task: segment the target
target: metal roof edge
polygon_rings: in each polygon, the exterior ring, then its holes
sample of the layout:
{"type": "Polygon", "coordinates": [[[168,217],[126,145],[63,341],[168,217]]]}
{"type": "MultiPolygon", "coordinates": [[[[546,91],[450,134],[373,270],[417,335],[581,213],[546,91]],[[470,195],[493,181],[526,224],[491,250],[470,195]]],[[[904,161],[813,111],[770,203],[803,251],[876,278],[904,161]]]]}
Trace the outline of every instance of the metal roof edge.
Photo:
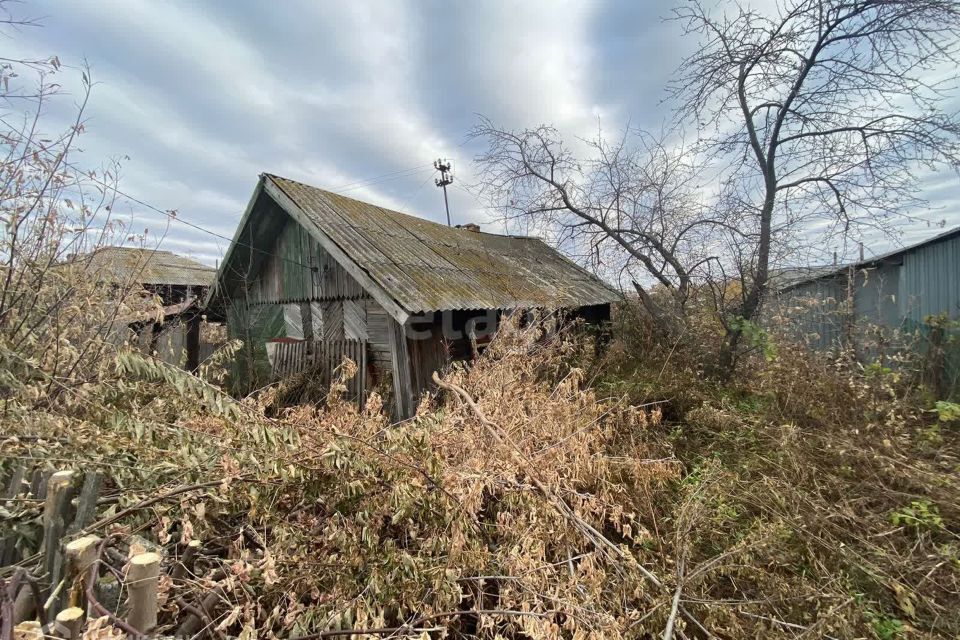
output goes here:
{"type": "Polygon", "coordinates": [[[610,303],[618,301],[623,299],[623,294],[598,276],[577,263],[571,258],[549,244],[541,238],[536,236],[507,236],[514,238],[521,238],[530,241],[542,244],[579,272],[597,283],[613,295],[614,299],[609,301],[610,303]]]}
{"type": "Polygon", "coordinates": [[[801,285],[836,276],[845,271],[868,268],[879,263],[927,246],[951,239],[955,236],[960,235],[960,226],[954,228],[922,241],[883,253],[864,260],[839,266],[835,269],[813,276],[792,282],[787,286],[775,289],[778,293],[788,291],[801,285]]]}

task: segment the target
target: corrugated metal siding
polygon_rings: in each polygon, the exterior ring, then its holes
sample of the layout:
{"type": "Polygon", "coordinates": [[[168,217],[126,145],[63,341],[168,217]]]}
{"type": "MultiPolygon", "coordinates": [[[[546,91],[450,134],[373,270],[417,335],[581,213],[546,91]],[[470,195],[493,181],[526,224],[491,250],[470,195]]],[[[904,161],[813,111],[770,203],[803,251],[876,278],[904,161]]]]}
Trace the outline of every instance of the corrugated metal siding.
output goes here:
{"type": "Polygon", "coordinates": [[[609,303],[618,299],[620,295],[597,278],[565,258],[537,239],[481,233],[452,228],[348,198],[276,176],[264,176],[276,184],[317,228],[334,242],[402,307],[412,314],[431,311],[463,309],[506,309],[526,306],[575,307],[609,303]]]}
{"type": "Polygon", "coordinates": [[[955,319],[960,317],[960,236],[943,241],[923,246],[905,254],[903,258],[903,268],[900,287],[900,313],[902,318],[911,320],[920,325],[927,316],[945,313],[955,319]]]}
{"type": "Polygon", "coordinates": [[[854,304],[854,311],[858,322],[864,321],[884,327],[894,329],[900,326],[901,320],[899,307],[900,293],[900,280],[902,271],[899,265],[881,265],[875,268],[860,270],[856,272],[854,304]]]}
{"type": "MultiPolygon", "coordinates": [[[[824,350],[846,345],[853,346],[862,362],[872,362],[910,347],[926,359],[932,347],[932,330],[926,318],[943,314],[954,320],[960,319],[960,235],[948,234],[932,241],[864,263],[854,271],[852,318],[845,313],[847,296],[846,283],[849,271],[839,272],[833,276],[801,283],[779,293],[775,306],[776,313],[789,318],[794,334],[811,348],[824,350]],[[850,332],[850,320],[856,323],[850,332]]],[[[945,394],[960,395],[960,330],[945,327],[940,345],[945,394]]]]}
{"type": "Polygon", "coordinates": [[[833,349],[842,345],[846,328],[842,305],[847,296],[845,288],[845,278],[828,278],[801,284],[781,294],[777,302],[777,312],[789,320],[791,333],[810,349],[823,350],[833,349]]]}
{"type": "Polygon", "coordinates": [[[939,340],[934,338],[937,333],[926,321],[927,317],[943,314],[953,320],[960,320],[960,236],[956,236],[920,247],[904,255],[901,283],[901,310],[905,331],[918,335],[928,362],[938,362],[939,372],[934,372],[934,376],[940,379],[939,387],[949,397],[960,398],[960,330],[954,327],[943,327],[939,340]]]}

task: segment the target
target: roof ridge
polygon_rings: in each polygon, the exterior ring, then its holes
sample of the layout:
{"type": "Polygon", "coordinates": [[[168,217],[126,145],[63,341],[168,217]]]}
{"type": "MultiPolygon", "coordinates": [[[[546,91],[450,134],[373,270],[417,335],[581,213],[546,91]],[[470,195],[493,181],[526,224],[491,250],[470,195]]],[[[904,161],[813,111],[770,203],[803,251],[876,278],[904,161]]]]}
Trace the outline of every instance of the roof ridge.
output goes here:
{"type": "MultiPolygon", "coordinates": [[[[416,215],[399,211],[377,204],[342,194],[326,188],[317,186],[268,172],[264,172],[262,175],[276,180],[277,179],[297,184],[307,188],[315,190],[327,195],[327,194],[353,201],[368,206],[372,206],[389,213],[414,219],[418,221],[444,228],[463,230],[456,226],[450,226],[416,215]]],[[[543,239],[536,236],[493,233],[488,231],[478,230],[469,233],[476,233],[503,238],[518,239],[529,239],[543,241],[543,239]]]]}
{"type": "MultiPolygon", "coordinates": [[[[539,237],[505,235],[456,229],[443,224],[353,198],[302,182],[263,172],[219,272],[228,281],[211,296],[229,297],[230,288],[245,286],[232,274],[236,257],[232,251],[255,217],[272,218],[277,227],[293,223],[305,229],[315,242],[386,310],[401,325],[416,314],[450,310],[523,308],[527,307],[568,308],[606,304],[620,299],[619,292],[539,237]]],[[[302,251],[301,238],[278,232],[276,238],[259,237],[261,245],[255,247],[283,259],[284,270],[296,260],[288,260],[283,251],[302,251]]],[[[313,268],[300,262],[300,269],[313,268]]]]}
{"type": "Polygon", "coordinates": [[[142,254],[152,254],[145,257],[146,261],[162,260],[163,258],[168,257],[192,263],[189,265],[179,264],[177,268],[200,269],[207,271],[216,271],[216,268],[203,263],[193,257],[174,252],[170,250],[140,247],[131,247],[119,245],[107,245],[98,247],[87,253],[82,254],[78,254],[71,260],[80,260],[108,252],[134,252],[142,254]]]}

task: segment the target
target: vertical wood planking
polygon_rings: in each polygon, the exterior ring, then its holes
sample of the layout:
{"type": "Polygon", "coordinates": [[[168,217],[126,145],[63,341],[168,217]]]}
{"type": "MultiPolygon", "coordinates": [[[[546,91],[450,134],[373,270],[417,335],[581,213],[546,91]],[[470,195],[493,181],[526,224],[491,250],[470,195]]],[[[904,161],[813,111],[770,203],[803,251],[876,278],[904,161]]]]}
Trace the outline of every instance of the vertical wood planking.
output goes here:
{"type": "Polygon", "coordinates": [[[394,403],[395,419],[405,419],[411,417],[414,409],[413,405],[410,360],[410,356],[405,333],[405,327],[391,319],[389,334],[394,393],[394,403]]]}
{"type": "Polygon", "coordinates": [[[315,341],[311,344],[303,341],[276,342],[274,362],[272,372],[275,379],[283,379],[314,366],[320,386],[329,386],[334,376],[333,372],[341,365],[345,357],[351,359],[358,367],[357,373],[347,384],[349,396],[357,401],[360,408],[365,403],[369,387],[368,382],[368,343],[364,341],[350,340],[315,341]]]}

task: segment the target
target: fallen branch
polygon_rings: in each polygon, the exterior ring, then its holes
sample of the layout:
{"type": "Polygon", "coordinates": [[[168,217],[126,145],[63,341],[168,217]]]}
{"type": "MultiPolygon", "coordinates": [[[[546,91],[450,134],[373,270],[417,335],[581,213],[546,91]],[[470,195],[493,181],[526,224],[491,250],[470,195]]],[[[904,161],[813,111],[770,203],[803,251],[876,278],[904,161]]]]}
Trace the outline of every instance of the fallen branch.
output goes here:
{"type": "MultiPolygon", "coordinates": [[[[203,483],[181,486],[156,496],[147,499],[91,524],[77,533],[84,535],[118,521],[125,517],[159,502],[190,492],[222,485],[225,481],[221,479],[203,483]]],[[[231,479],[237,481],[252,481],[252,477],[248,474],[231,479]]]]}
{"type": "Polygon", "coordinates": [[[224,590],[222,586],[218,586],[209,592],[199,605],[191,605],[185,610],[190,613],[183,621],[177,629],[174,635],[178,637],[191,637],[200,631],[205,626],[209,626],[213,624],[210,612],[213,611],[219,601],[224,598],[224,590]]]}
{"type": "MultiPolygon", "coordinates": [[[[45,612],[41,606],[43,599],[39,580],[22,567],[17,567],[7,586],[7,591],[10,609],[9,615],[2,615],[4,623],[9,619],[14,625],[29,618],[35,614],[43,626],[47,623],[45,612]],[[24,591],[22,598],[19,593],[21,582],[26,582],[29,591],[24,591]]],[[[4,606],[8,604],[5,599],[4,606]]]]}
{"type": "Polygon", "coordinates": [[[674,628],[679,608],[683,585],[683,564],[682,560],[679,564],[677,573],[678,579],[671,605],[671,610],[665,628],[663,635],[663,640],[672,640],[674,628]]]}

